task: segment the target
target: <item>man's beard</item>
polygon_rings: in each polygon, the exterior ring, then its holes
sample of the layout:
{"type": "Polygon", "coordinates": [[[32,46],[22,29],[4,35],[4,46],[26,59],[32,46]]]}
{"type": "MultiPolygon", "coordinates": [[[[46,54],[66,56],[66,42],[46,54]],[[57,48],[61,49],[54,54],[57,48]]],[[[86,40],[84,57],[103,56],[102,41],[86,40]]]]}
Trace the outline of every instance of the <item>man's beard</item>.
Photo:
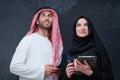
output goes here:
{"type": "Polygon", "coordinates": [[[46,27],[42,24],[44,23],[40,23],[39,22],[38,27],[44,30],[50,30],[48,31],[52,30],[52,23],[50,26],[46,27]]]}

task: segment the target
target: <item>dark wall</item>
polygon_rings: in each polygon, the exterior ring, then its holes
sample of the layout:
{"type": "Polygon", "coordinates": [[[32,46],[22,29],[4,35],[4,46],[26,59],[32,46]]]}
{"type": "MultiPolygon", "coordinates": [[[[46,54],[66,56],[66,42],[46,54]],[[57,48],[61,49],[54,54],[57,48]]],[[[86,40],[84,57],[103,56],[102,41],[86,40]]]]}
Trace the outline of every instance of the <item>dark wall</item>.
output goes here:
{"type": "Polygon", "coordinates": [[[18,77],[14,75],[9,72],[9,65],[14,52],[17,45],[23,36],[26,34],[30,27],[31,21],[36,10],[37,10],[41,7],[45,6],[49,6],[53,8],[58,12],[59,16],[59,22],[63,40],[64,48],[64,53],[68,51],[70,47],[72,38],[72,25],[75,19],[80,16],[82,15],[84,16],[88,16],[94,22],[95,26],[96,29],[104,43],[106,48],[107,48],[112,65],[114,75],[114,79],[116,80],[120,80],[120,69],[119,71],[120,65],[120,49],[119,51],[120,45],[120,40],[119,42],[120,36],[119,38],[120,32],[120,1],[114,0],[50,0],[52,1],[48,0],[0,0],[0,45],[1,43],[0,50],[0,80],[18,80],[18,77]]]}

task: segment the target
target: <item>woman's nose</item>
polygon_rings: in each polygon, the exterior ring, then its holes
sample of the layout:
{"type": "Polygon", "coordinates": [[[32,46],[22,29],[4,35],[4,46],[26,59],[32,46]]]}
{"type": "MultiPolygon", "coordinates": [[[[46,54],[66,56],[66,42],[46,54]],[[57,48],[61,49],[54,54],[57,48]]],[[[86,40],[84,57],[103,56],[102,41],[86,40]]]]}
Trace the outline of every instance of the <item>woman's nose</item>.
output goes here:
{"type": "Polygon", "coordinates": [[[81,26],[82,29],[85,29],[85,26],[81,26]]]}

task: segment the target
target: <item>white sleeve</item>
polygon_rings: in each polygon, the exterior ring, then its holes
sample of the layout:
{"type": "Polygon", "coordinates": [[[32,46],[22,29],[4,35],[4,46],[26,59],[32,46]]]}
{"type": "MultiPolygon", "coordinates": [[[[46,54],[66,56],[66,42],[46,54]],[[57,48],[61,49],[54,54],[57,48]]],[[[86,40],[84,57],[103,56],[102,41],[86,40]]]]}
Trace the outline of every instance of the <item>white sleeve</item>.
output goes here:
{"type": "Polygon", "coordinates": [[[29,66],[25,64],[26,58],[27,58],[28,48],[29,50],[28,41],[25,39],[27,38],[23,38],[17,47],[12,59],[10,66],[10,72],[19,76],[30,79],[34,79],[43,80],[44,78],[44,66],[42,66],[38,69],[29,65],[29,66]]]}

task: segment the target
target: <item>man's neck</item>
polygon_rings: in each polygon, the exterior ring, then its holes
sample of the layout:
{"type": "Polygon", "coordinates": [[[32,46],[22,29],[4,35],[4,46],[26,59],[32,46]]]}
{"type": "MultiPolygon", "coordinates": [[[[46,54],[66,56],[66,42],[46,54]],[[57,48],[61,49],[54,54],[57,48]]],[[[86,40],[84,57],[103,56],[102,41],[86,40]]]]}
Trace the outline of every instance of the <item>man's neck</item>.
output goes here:
{"type": "Polygon", "coordinates": [[[39,28],[37,32],[39,35],[46,37],[48,37],[48,30],[46,30],[39,28]]]}

